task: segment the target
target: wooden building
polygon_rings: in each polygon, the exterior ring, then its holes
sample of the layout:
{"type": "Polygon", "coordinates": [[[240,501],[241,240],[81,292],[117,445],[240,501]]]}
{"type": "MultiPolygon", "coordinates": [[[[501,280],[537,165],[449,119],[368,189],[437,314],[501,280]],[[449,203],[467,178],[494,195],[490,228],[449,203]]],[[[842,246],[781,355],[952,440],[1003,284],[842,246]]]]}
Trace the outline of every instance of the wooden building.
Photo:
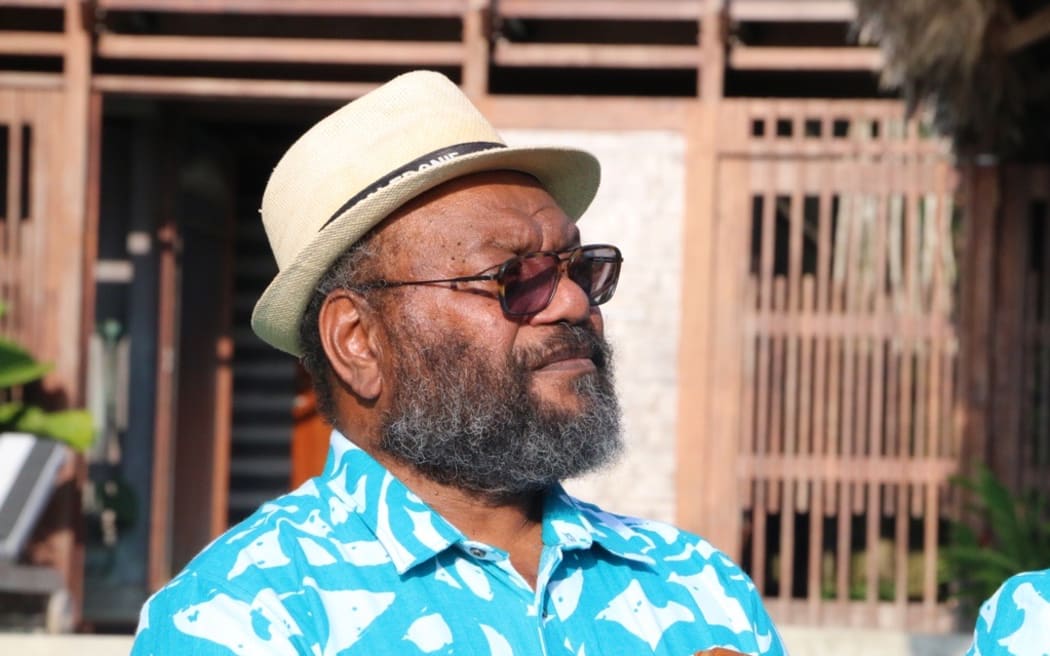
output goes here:
{"type": "Polygon", "coordinates": [[[1046,168],[1031,167],[989,196],[979,159],[957,168],[949,143],[905,115],[904,103],[878,87],[882,53],[852,39],[853,4],[844,0],[2,0],[0,15],[0,296],[14,306],[0,327],[57,365],[44,390],[54,403],[101,407],[120,452],[119,467],[70,466],[28,558],[60,568],[76,601],[71,617],[89,627],[131,625],[140,603],[210,539],[316,465],[316,440],[325,438],[294,362],[253,338],[246,319],[274,269],[255,211],[269,170],[296,135],[333,108],[407,69],[434,68],[456,79],[499,129],[577,132],[661,130],[684,142],[677,353],[674,518],[744,562],[778,621],[945,631],[953,626],[945,588],[937,579],[938,547],[953,503],[948,478],[970,459],[1006,452],[1034,483],[1050,463],[1050,240],[1046,168]],[[114,480],[137,501],[123,508],[117,545],[102,546],[79,515],[79,495],[90,481],[114,480]],[[97,337],[105,319],[116,320],[123,347],[97,337]],[[121,399],[98,399],[102,380],[120,380],[121,399]],[[1022,218],[1006,225],[972,219],[1005,213],[1022,218]]]}

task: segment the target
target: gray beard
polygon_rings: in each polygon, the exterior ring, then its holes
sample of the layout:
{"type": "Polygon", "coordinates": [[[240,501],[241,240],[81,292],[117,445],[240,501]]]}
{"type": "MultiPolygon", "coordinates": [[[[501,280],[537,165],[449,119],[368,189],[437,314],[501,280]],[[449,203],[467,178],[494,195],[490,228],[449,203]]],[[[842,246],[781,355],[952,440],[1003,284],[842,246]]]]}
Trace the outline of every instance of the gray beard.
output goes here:
{"type": "Polygon", "coordinates": [[[614,389],[611,368],[611,350],[606,341],[588,329],[567,326],[538,352],[516,353],[503,363],[492,363],[490,358],[462,340],[446,337],[440,343],[428,343],[423,334],[403,325],[391,331],[399,356],[391,408],[383,418],[379,448],[438,483],[453,486],[495,502],[546,489],[556,483],[600,468],[614,461],[622,450],[619,404],[614,389]],[[551,406],[534,397],[529,390],[530,362],[541,362],[545,351],[556,349],[560,340],[591,346],[597,371],[579,376],[572,386],[582,409],[571,413],[551,406]]]}

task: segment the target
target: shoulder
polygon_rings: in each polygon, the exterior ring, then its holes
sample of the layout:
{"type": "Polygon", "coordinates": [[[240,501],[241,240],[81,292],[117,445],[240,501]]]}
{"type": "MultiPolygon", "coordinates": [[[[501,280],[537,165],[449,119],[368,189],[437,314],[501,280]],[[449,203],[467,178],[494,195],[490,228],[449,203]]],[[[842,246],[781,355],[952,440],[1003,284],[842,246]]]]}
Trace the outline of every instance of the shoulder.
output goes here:
{"type": "Polygon", "coordinates": [[[244,586],[243,576],[255,570],[275,568],[290,562],[282,543],[301,535],[328,537],[333,532],[332,511],[329,495],[323,494],[312,479],[292,492],[265,503],[251,515],[222,534],[201,551],[187,566],[184,573],[194,573],[208,578],[217,577],[233,582],[240,581],[244,586]]]}
{"type": "Polygon", "coordinates": [[[281,601],[281,594],[297,586],[300,580],[298,569],[300,557],[293,545],[299,535],[331,533],[329,501],[312,480],[298,489],[264,504],[253,514],[228,530],[203,549],[182,571],[148,600],[141,610],[134,654],[149,653],[153,646],[177,644],[189,648],[191,640],[204,640],[207,644],[226,645],[232,639],[239,645],[254,644],[256,627],[264,624],[272,636],[265,645],[273,646],[297,632],[281,601]]]}
{"type": "Polygon", "coordinates": [[[1045,570],[1024,572],[1012,576],[1005,581],[1000,588],[1000,591],[1015,590],[1026,586],[1045,593],[1050,591],[1050,569],[1045,570]]]}
{"type": "Polygon", "coordinates": [[[596,542],[608,550],[636,561],[644,562],[655,579],[663,583],[660,597],[694,611],[694,616],[706,626],[708,631],[726,644],[738,645],[748,652],[769,655],[784,653],[782,642],[763,604],[761,596],[748,575],[727,555],[702,537],[664,522],[607,512],[591,504],[572,500],[577,506],[583,519],[592,526],[596,542]]]}
{"type": "Polygon", "coordinates": [[[703,537],[662,521],[640,518],[606,511],[593,504],[571,498],[583,517],[601,534],[614,534],[635,543],[646,553],[662,556],[678,556],[677,560],[689,560],[712,561],[718,564],[732,564],[732,560],[703,537]]]}
{"type": "Polygon", "coordinates": [[[1044,653],[1046,644],[1050,642],[1050,569],[1019,573],[1007,579],[989,599],[981,606],[974,633],[974,645],[970,653],[992,654],[1009,653],[1024,656],[1044,653]]]}
{"type": "Polygon", "coordinates": [[[636,555],[646,557],[653,567],[661,571],[669,581],[710,589],[716,587],[737,598],[746,599],[758,596],[755,587],[745,572],[726,554],[702,537],[665,522],[608,512],[592,504],[572,499],[587,522],[591,524],[598,535],[609,536],[609,540],[598,540],[603,544],[614,544],[633,551],[636,555]]]}
{"type": "Polygon", "coordinates": [[[1008,619],[1009,615],[1018,613],[1038,615],[1045,612],[1050,618],[1050,569],[1038,571],[1024,572],[1009,577],[982,606],[980,611],[981,619],[990,626],[996,623],[997,619],[1001,621],[1008,619]]]}
{"type": "MultiPolygon", "coordinates": [[[[1050,569],[1045,570],[1019,573],[1007,578],[991,597],[982,604],[978,625],[979,630],[983,626],[992,631],[996,627],[1011,627],[1018,621],[1022,622],[1026,618],[1050,617],[1050,569]]],[[[1046,630],[1050,634],[1050,626],[1046,630]]]]}
{"type": "MultiPolygon", "coordinates": [[[[303,537],[329,538],[334,530],[332,500],[312,479],[293,491],[265,503],[252,514],[215,539],[187,564],[181,572],[152,597],[150,603],[155,607],[172,609],[190,605],[195,600],[208,599],[220,593],[250,603],[261,590],[280,588],[282,582],[294,586],[299,580],[298,570],[303,560],[303,537]]],[[[338,527],[347,530],[345,523],[338,527]]]]}

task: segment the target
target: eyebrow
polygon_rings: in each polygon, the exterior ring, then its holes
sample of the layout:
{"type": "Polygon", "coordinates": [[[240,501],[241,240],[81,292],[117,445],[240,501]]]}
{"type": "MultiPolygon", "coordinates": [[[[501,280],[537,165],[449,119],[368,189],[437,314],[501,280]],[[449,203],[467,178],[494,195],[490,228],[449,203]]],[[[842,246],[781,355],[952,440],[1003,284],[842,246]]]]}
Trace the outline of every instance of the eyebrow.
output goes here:
{"type": "MultiPolygon", "coordinates": [[[[523,229],[502,231],[484,245],[518,254],[522,254],[539,250],[551,250],[531,247],[532,240],[537,234],[531,230],[523,229]]],[[[572,248],[581,244],[581,234],[578,226],[573,222],[565,234],[567,238],[564,242],[558,241],[553,249],[572,248]]]]}

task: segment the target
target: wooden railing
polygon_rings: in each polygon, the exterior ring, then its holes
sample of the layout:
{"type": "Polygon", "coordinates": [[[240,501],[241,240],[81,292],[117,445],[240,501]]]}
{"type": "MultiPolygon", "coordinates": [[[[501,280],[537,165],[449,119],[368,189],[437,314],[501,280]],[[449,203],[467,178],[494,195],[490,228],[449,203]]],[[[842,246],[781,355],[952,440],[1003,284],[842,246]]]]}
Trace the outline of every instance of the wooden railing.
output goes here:
{"type": "MultiPolygon", "coordinates": [[[[363,94],[399,70],[436,67],[460,79],[471,96],[514,92],[536,72],[547,73],[544,84],[569,76],[554,93],[571,94],[597,85],[592,77],[587,84],[573,84],[574,74],[620,72],[604,82],[607,95],[701,96],[704,80],[720,94],[722,69],[787,75],[800,70],[845,73],[875,71],[883,64],[877,49],[851,44],[846,27],[855,14],[850,0],[401,0],[293,0],[97,0],[88,19],[97,70],[92,79],[93,89],[116,94],[243,98],[342,100],[363,94]],[[793,35],[787,44],[746,36],[789,24],[793,35]],[[827,28],[842,37],[825,43],[827,28]],[[809,25],[824,26],[808,36],[809,25]],[[665,74],[653,82],[652,71],[665,74]],[[739,31],[738,26],[763,26],[739,31]],[[199,63],[212,65],[202,73],[199,63]]],[[[61,28],[61,0],[17,0],[4,5],[54,14],[51,19],[31,26],[0,27],[0,54],[38,58],[28,70],[0,72],[0,79],[39,73],[39,61],[46,61],[45,74],[57,78],[67,43],[61,28]]]]}

